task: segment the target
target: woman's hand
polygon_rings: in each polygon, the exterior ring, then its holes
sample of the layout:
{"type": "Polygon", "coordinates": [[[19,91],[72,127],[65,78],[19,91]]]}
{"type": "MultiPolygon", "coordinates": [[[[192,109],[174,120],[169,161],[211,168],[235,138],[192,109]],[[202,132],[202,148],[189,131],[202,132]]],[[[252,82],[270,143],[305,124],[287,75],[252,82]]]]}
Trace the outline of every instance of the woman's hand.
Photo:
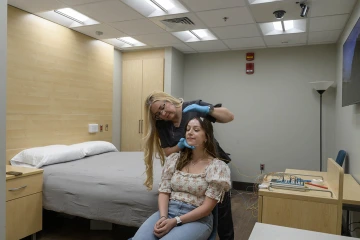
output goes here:
{"type": "Polygon", "coordinates": [[[164,236],[175,227],[177,223],[175,218],[170,219],[166,219],[162,218],[163,219],[159,219],[155,225],[154,230],[154,235],[159,238],[163,237],[164,236]]]}
{"type": "Polygon", "coordinates": [[[208,106],[201,106],[197,104],[192,104],[188,106],[183,110],[184,113],[189,112],[197,112],[201,113],[208,114],[210,110],[210,107],[208,106]]]}

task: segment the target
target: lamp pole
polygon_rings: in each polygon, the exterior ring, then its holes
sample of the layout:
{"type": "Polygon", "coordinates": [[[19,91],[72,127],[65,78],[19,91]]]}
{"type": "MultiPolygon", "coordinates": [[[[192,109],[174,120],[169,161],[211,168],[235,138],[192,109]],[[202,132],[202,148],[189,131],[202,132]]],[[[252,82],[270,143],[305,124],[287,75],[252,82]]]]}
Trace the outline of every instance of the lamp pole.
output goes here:
{"type": "Polygon", "coordinates": [[[324,90],[317,90],[317,91],[320,95],[320,171],[322,171],[322,94],[326,91],[324,90]]]}

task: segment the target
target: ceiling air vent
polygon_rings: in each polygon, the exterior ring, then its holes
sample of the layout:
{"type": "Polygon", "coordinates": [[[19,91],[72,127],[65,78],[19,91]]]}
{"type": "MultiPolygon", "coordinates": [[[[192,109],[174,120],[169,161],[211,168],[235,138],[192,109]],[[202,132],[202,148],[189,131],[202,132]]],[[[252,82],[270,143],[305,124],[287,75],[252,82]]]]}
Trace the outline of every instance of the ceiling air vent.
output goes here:
{"type": "Polygon", "coordinates": [[[180,24],[195,25],[194,22],[193,22],[187,17],[181,17],[183,18],[179,18],[167,19],[161,20],[164,24],[171,23],[175,24],[179,24],[180,22],[180,24]]]}
{"type": "Polygon", "coordinates": [[[190,28],[190,29],[194,28],[191,26],[195,26],[194,22],[187,17],[180,17],[182,18],[177,18],[167,19],[161,20],[161,23],[165,25],[168,29],[166,30],[175,31],[179,31],[186,30],[190,28]]]}

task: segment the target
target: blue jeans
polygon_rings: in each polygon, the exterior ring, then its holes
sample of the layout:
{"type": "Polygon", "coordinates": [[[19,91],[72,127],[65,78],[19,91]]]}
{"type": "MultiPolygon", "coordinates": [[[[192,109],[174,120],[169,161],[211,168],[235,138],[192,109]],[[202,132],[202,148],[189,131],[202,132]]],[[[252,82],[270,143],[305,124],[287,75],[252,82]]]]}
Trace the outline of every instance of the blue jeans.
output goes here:
{"type": "MultiPolygon", "coordinates": [[[[160,239],[164,240],[182,240],[186,239],[197,240],[207,240],[212,232],[213,226],[213,216],[211,213],[210,215],[202,218],[194,222],[187,223],[180,226],[176,226],[169,232],[160,239]]],[[[157,211],[144,222],[140,227],[132,239],[135,240],[158,240],[159,238],[154,235],[154,227],[156,223],[159,219],[161,214],[157,211]]],[[[170,200],[168,210],[168,217],[172,218],[183,215],[191,211],[196,208],[195,206],[178,201],[170,200]]]]}

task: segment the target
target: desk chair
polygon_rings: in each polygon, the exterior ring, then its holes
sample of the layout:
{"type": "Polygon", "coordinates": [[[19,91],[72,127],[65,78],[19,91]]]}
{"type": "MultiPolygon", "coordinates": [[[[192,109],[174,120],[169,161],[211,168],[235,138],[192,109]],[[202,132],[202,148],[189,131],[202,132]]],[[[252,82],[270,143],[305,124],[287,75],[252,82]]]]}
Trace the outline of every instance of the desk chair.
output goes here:
{"type": "Polygon", "coordinates": [[[340,165],[342,167],[343,164],[346,157],[346,153],[347,155],[346,151],[342,150],[341,149],[338,153],[336,160],[336,163],[340,165]]]}
{"type": "MultiPolygon", "coordinates": [[[[218,219],[218,205],[216,205],[212,212],[213,216],[213,229],[208,239],[209,240],[215,240],[217,235],[218,219]]],[[[130,240],[132,240],[132,238],[127,239],[130,240]]]]}

